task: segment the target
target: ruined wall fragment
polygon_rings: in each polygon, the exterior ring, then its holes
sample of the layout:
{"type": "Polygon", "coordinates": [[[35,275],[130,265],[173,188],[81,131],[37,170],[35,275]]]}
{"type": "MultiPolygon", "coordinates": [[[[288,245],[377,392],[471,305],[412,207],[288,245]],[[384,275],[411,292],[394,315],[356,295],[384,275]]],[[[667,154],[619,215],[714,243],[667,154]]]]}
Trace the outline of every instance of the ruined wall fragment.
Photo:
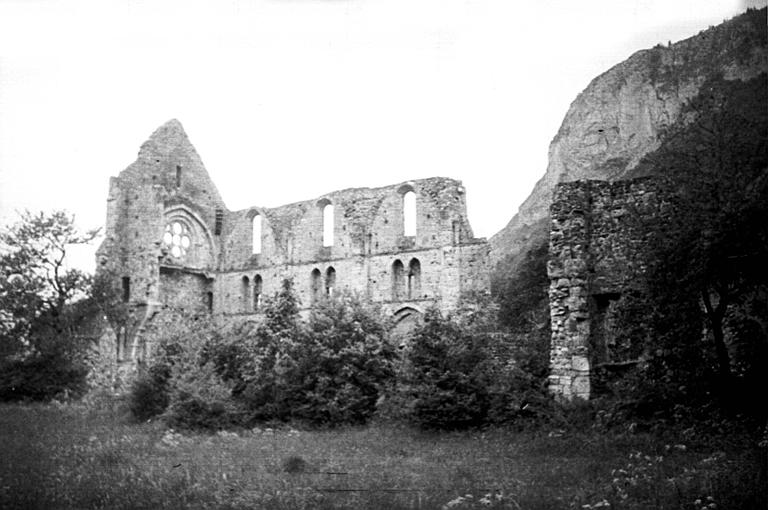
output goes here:
{"type": "Polygon", "coordinates": [[[647,269],[644,247],[653,231],[670,213],[667,198],[670,192],[662,179],[646,178],[616,182],[596,181],[576,181],[557,185],[551,209],[550,246],[548,266],[550,309],[552,328],[549,383],[551,392],[565,399],[588,398],[593,393],[595,368],[600,365],[622,360],[613,359],[610,320],[615,310],[616,303],[626,289],[643,281],[640,277],[647,269]]]}
{"type": "Polygon", "coordinates": [[[292,278],[304,313],[320,298],[347,289],[380,304],[398,320],[405,320],[433,306],[446,311],[455,306],[462,292],[488,289],[488,242],[474,238],[466,216],[465,191],[460,181],[444,178],[421,179],[379,188],[361,188],[336,191],[308,200],[274,208],[253,207],[238,211],[228,210],[179,121],[172,120],[157,129],[141,147],[137,160],[110,181],[106,237],[98,252],[98,271],[123,282],[130,319],[126,335],[133,343],[130,352],[147,353],[146,339],[155,336],[164,316],[207,313],[222,320],[251,320],[259,316],[259,303],[279,290],[284,278],[292,278]],[[405,195],[415,196],[415,232],[406,232],[405,195]]]}

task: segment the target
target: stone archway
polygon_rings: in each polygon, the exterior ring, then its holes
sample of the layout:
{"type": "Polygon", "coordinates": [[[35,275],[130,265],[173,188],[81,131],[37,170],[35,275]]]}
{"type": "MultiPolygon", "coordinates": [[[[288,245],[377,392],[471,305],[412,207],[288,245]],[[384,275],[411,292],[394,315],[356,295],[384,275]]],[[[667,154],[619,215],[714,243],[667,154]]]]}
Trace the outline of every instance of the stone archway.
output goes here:
{"type": "Polygon", "coordinates": [[[421,322],[423,315],[421,311],[413,307],[407,306],[402,308],[401,308],[394,313],[394,322],[395,324],[392,330],[391,335],[395,342],[403,342],[410,334],[421,322]]]}

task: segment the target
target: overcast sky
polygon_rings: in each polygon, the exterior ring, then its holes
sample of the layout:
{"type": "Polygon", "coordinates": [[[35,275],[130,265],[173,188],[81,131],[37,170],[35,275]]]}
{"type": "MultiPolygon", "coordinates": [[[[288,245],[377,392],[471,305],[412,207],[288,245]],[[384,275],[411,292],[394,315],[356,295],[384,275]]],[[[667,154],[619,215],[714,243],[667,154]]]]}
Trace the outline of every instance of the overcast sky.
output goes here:
{"type": "MultiPolygon", "coordinates": [[[[465,181],[470,221],[477,236],[489,237],[506,225],[546,169],[548,147],[573,99],[594,77],[643,48],[686,38],[767,0],[589,0],[258,0],[201,2],[0,0],[0,224],[14,220],[15,210],[62,208],[75,213],[78,225],[89,229],[104,224],[109,179],[135,160],[139,147],[159,125],[174,117],[180,120],[230,209],[236,210],[255,205],[270,207],[311,198],[340,188],[389,185],[414,178],[445,176],[465,181]]],[[[91,270],[94,247],[77,253],[76,265],[91,270]]]]}

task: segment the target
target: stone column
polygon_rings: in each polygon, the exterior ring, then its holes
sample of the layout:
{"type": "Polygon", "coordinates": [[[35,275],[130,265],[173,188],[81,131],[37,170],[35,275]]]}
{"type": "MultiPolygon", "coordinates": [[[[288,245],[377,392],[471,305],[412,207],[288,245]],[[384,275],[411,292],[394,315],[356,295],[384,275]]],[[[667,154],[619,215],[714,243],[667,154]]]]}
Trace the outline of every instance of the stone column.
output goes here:
{"type": "Polygon", "coordinates": [[[590,182],[563,183],[557,187],[551,208],[550,252],[547,267],[550,284],[549,294],[552,329],[549,386],[551,392],[558,398],[565,400],[577,398],[588,399],[590,395],[590,366],[588,348],[590,325],[588,282],[590,222],[590,182]]]}

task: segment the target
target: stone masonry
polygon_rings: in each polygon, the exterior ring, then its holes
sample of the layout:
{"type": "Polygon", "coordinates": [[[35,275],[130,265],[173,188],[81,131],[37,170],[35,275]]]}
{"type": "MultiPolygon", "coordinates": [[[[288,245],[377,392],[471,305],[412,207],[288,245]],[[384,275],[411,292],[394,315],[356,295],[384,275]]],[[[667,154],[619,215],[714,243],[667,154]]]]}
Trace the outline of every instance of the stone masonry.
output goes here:
{"type": "Polygon", "coordinates": [[[588,180],[558,184],[551,207],[550,256],[547,267],[550,284],[549,292],[552,329],[549,386],[555,395],[564,399],[589,398],[593,391],[595,370],[598,366],[633,362],[613,356],[610,319],[622,294],[646,268],[642,255],[642,246],[648,242],[648,226],[663,219],[670,209],[663,181],[650,178],[612,182],[588,180]]]}
{"type": "Polygon", "coordinates": [[[166,310],[211,314],[220,321],[257,319],[263,299],[276,293],[284,278],[292,278],[305,314],[317,299],[343,289],[358,292],[394,316],[399,332],[409,329],[427,307],[435,306],[444,311],[454,307],[463,291],[488,290],[488,243],[474,237],[466,215],[465,191],[459,181],[445,178],[421,179],[375,189],[363,188],[332,192],[313,199],[274,208],[251,207],[240,211],[229,211],[179,122],[173,119],[156,130],[140,149],[137,160],[110,181],[105,239],[97,253],[97,272],[106,272],[114,278],[130,313],[121,357],[140,358],[146,354],[142,335],[166,310]]]}

